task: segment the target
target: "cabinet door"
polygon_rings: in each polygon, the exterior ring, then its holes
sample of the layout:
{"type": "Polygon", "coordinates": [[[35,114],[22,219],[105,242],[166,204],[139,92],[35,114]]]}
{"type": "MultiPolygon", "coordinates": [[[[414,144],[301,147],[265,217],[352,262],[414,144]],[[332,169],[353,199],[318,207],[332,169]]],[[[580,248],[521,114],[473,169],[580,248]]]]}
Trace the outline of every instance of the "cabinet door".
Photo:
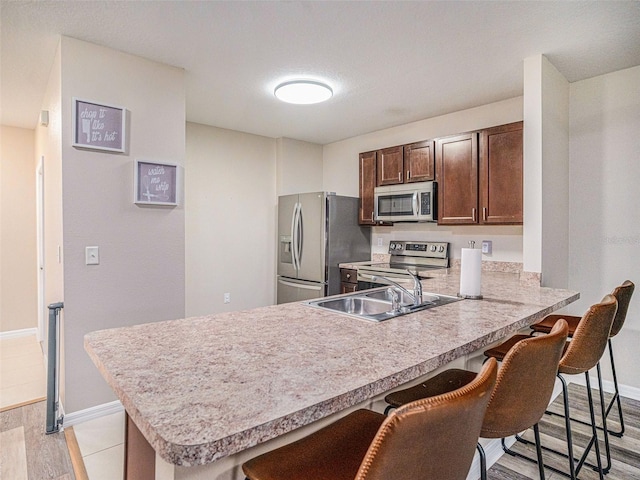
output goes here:
{"type": "Polygon", "coordinates": [[[404,146],[404,155],[405,183],[428,181],[434,180],[434,142],[430,140],[416,143],[404,146]]]}
{"type": "Polygon", "coordinates": [[[518,122],[483,130],[480,134],[480,204],[481,208],[480,223],[487,224],[523,224],[523,122],[518,122]]]}
{"type": "Polygon", "coordinates": [[[359,220],[359,225],[375,225],[374,218],[374,189],[376,185],[376,163],[377,153],[374,151],[359,154],[359,195],[360,199],[359,220]]]}
{"type": "Polygon", "coordinates": [[[478,224],[478,162],[477,133],[469,133],[443,138],[436,140],[436,179],[438,183],[438,224],[478,224]]]}
{"type": "Polygon", "coordinates": [[[376,168],[377,170],[377,186],[399,184],[403,183],[403,147],[401,146],[386,148],[378,151],[376,168]]]}

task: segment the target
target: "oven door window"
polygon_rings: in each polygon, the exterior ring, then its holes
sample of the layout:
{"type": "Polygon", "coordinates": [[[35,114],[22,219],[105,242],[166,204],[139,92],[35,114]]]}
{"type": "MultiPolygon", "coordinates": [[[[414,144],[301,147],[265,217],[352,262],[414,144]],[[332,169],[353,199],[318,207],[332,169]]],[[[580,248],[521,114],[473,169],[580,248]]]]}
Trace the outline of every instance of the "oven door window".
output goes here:
{"type": "Polygon", "coordinates": [[[378,197],[378,215],[383,216],[405,216],[414,214],[413,207],[413,202],[414,194],[412,193],[405,194],[387,195],[378,197]]]}

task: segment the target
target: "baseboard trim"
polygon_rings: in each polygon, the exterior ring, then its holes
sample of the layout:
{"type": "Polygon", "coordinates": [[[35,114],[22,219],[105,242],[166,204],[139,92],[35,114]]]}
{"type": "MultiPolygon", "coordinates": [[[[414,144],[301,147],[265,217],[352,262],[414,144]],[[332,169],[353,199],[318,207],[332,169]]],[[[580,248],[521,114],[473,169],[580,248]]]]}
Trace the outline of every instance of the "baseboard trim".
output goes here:
{"type": "Polygon", "coordinates": [[[3,332],[0,332],[0,340],[15,338],[33,335],[37,335],[37,328],[32,328],[22,329],[3,332]]]}
{"type": "Polygon", "coordinates": [[[68,427],[108,415],[124,411],[124,408],[119,400],[99,405],[75,412],[65,414],[63,422],[63,427],[68,427]]]}
{"type": "Polygon", "coordinates": [[[67,427],[64,431],[65,438],[69,452],[76,480],[89,480],[88,474],[86,469],[73,427],[67,427]]]}
{"type": "MultiPolygon", "coordinates": [[[[620,395],[623,397],[638,401],[640,401],[640,388],[633,387],[619,384],[620,395]]],[[[584,375],[565,376],[569,383],[574,383],[586,387],[586,381],[584,375]]],[[[615,392],[614,383],[611,381],[603,380],[603,391],[611,394],[615,392]]],[[[590,376],[590,381],[592,389],[598,390],[599,388],[597,377],[590,376]]]]}

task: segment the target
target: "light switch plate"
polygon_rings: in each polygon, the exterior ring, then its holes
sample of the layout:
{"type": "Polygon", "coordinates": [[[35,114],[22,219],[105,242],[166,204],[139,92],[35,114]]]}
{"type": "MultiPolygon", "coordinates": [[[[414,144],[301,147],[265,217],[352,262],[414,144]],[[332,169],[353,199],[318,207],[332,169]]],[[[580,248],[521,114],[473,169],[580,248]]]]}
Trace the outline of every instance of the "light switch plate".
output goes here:
{"type": "Polygon", "coordinates": [[[86,265],[98,265],[99,263],[99,247],[97,246],[87,246],[85,249],[85,257],[86,265]]]}

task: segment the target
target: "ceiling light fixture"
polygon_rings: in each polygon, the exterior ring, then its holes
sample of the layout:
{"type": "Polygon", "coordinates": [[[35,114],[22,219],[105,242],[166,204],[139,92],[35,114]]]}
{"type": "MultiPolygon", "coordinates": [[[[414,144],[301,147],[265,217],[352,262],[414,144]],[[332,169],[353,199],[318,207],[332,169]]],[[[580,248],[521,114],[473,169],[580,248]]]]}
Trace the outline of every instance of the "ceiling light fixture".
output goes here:
{"type": "Polygon", "coordinates": [[[274,93],[277,98],[284,102],[296,104],[313,104],[322,102],[331,98],[333,94],[333,90],[327,85],[320,82],[308,80],[295,80],[282,83],[276,87],[274,93]]]}

